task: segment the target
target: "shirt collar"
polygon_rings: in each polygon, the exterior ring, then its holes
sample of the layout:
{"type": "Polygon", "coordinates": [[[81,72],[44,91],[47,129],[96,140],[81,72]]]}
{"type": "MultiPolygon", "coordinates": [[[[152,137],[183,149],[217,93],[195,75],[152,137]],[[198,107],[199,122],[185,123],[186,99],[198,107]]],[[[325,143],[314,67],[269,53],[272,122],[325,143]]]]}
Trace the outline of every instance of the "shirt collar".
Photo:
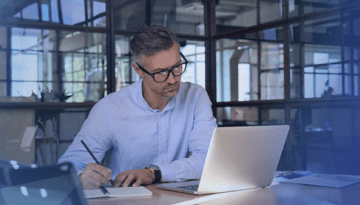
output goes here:
{"type": "MultiPolygon", "coordinates": [[[[138,103],[139,101],[141,105],[141,107],[147,108],[152,111],[156,111],[156,109],[152,109],[148,104],[144,98],[142,92],[142,87],[143,79],[141,78],[135,83],[137,83],[136,87],[139,92],[137,92],[138,103]]],[[[173,108],[175,104],[175,100],[179,94],[178,94],[170,99],[165,107],[162,112],[164,112],[173,108]]],[[[180,88],[181,88],[181,82],[180,84],[180,88]]],[[[180,93],[180,89],[179,90],[180,93]]]]}

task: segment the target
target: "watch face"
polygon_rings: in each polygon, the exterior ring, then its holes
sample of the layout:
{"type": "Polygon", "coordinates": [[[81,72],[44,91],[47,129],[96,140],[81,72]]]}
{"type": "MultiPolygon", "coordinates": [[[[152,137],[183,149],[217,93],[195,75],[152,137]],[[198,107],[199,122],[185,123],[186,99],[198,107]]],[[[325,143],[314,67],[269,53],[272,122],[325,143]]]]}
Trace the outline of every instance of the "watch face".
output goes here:
{"type": "Polygon", "coordinates": [[[153,170],[159,170],[159,167],[156,165],[148,165],[149,168],[153,170]]]}

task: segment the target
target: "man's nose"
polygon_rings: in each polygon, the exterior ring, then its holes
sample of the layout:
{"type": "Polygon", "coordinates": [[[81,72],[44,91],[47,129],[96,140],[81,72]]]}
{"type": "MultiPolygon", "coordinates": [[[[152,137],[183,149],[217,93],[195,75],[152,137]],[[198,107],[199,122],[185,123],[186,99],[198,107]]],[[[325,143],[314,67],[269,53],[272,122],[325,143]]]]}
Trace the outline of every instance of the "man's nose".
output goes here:
{"type": "Polygon", "coordinates": [[[168,83],[170,84],[174,84],[176,82],[175,77],[173,74],[173,72],[171,72],[170,71],[169,76],[167,80],[168,83]]]}

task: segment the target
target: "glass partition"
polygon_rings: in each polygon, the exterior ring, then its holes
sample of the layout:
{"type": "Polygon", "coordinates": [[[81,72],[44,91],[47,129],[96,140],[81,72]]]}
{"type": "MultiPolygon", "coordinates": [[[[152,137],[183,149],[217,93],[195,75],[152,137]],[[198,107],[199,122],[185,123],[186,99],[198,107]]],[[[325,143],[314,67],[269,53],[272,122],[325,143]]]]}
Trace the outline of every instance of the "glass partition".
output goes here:
{"type": "Polygon", "coordinates": [[[312,13],[313,12],[320,11],[328,9],[333,8],[340,5],[341,3],[345,3],[347,1],[345,0],[332,0],[330,1],[326,0],[310,0],[306,1],[301,1],[301,2],[303,5],[304,14],[312,13]]]}
{"type": "Polygon", "coordinates": [[[116,79],[116,91],[118,91],[127,86],[131,84],[139,79],[139,77],[132,68],[131,63],[132,61],[130,51],[130,46],[129,44],[132,37],[128,36],[117,35],[116,38],[116,42],[115,46],[116,52],[116,63],[115,67],[116,79]]]}
{"type": "Polygon", "coordinates": [[[11,21],[16,21],[41,22],[62,24],[69,25],[79,25],[93,27],[106,27],[106,0],[44,0],[40,1],[8,1],[7,3],[0,6],[0,13],[2,13],[0,20],[11,21]]]}
{"type": "Polygon", "coordinates": [[[106,74],[107,67],[106,62],[106,35],[99,33],[69,32],[60,32],[59,50],[61,51],[61,65],[63,69],[60,79],[65,85],[59,84],[59,87],[61,87],[72,95],[74,95],[65,102],[90,102],[88,101],[96,102],[105,96],[106,74]]]}
{"type": "Polygon", "coordinates": [[[302,107],[291,109],[296,114],[291,116],[291,121],[293,126],[291,126],[293,156],[293,165],[295,169],[303,169],[314,172],[321,173],[331,173],[354,174],[356,173],[356,168],[355,163],[358,163],[357,156],[359,146],[358,139],[359,137],[358,126],[354,126],[359,120],[358,116],[359,110],[356,106],[340,106],[338,107],[329,108],[313,107],[302,107]],[[299,123],[301,119],[302,123],[299,123]]]}
{"type": "Polygon", "coordinates": [[[135,31],[146,25],[162,25],[169,28],[177,34],[200,35],[204,35],[204,7],[201,0],[193,0],[179,1],[175,0],[159,1],[140,0],[134,1],[120,0],[118,1],[114,1],[115,19],[115,28],[118,30],[126,30],[135,31]]]}
{"type": "Polygon", "coordinates": [[[282,0],[260,0],[260,23],[264,23],[281,19],[282,17],[282,0]]]}
{"type": "Polygon", "coordinates": [[[205,46],[203,41],[187,40],[180,40],[180,44],[181,48],[180,49],[188,61],[188,64],[185,73],[182,74],[181,79],[182,82],[190,82],[198,84],[205,88],[205,46]]]}
{"type": "Polygon", "coordinates": [[[257,12],[256,1],[249,0],[243,1],[224,0],[220,0],[216,5],[215,9],[216,21],[216,33],[222,33],[227,32],[236,29],[243,28],[253,26],[257,24],[257,12]]]}
{"type": "Polygon", "coordinates": [[[284,99],[284,63],[283,44],[279,43],[261,43],[261,77],[260,75],[261,83],[261,99],[265,100],[278,99],[284,99]]]}
{"type": "Polygon", "coordinates": [[[217,102],[232,101],[241,101],[258,100],[258,51],[257,53],[258,46],[257,42],[243,39],[235,40],[223,39],[217,41],[216,44],[217,54],[216,52],[217,60],[216,68],[217,76],[217,102]]]}
{"type": "Polygon", "coordinates": [[[217,122],[219,126],[244,126],[259,125],[259,116],[258,107],[255,107],[248,106],[244,107],[218,107],[217,110],[217,117],[216,115],[217,122]]]}
{"type": "Polygon", "coordinates": [[[12,28],[11,47],[11,77],[10,81],[11,89],[11,96],[34,96],[38,101],[53,102],[76,102],[97,101],[105,96],[106,72],[106,39],[105,34],[62,31],[35,29],[12,28]]]}

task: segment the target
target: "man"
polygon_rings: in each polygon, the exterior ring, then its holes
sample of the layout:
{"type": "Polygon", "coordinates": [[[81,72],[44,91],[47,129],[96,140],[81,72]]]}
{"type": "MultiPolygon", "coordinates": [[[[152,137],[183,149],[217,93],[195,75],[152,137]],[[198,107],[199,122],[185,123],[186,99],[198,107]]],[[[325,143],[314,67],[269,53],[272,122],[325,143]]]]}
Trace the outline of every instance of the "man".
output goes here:
{"type": "Polygon", "coordinates": [[[81,130],[77,135],[65,154],[59,159],[59,163],[69,161],[77,167],[84,189],[92,189],[108,183],[113,177],[116,188],[122,184],[124,187],[168,181],[177,181],[200,178],[212,134],[216,124],[211,108],[211,103],[205,90],[199,85],[181,82],[181,75],[186,71],[187,61],[181,53],[177,37],[171,30],[161,26],[149,26],[139,30],[130,42],[130,47],[134,60],[132,65],[136,72],[141,77],[139,81],[117,92],[111,94],[97,103],[91,111],[81,130]],[[95,164],[93,159],[79,141],[84,141],[98,160],[102,160],[106,151],[112,148],[110,159],[109,168],[95,164]],[[187,158],[189,151],[192,155],[187,158]]]}

